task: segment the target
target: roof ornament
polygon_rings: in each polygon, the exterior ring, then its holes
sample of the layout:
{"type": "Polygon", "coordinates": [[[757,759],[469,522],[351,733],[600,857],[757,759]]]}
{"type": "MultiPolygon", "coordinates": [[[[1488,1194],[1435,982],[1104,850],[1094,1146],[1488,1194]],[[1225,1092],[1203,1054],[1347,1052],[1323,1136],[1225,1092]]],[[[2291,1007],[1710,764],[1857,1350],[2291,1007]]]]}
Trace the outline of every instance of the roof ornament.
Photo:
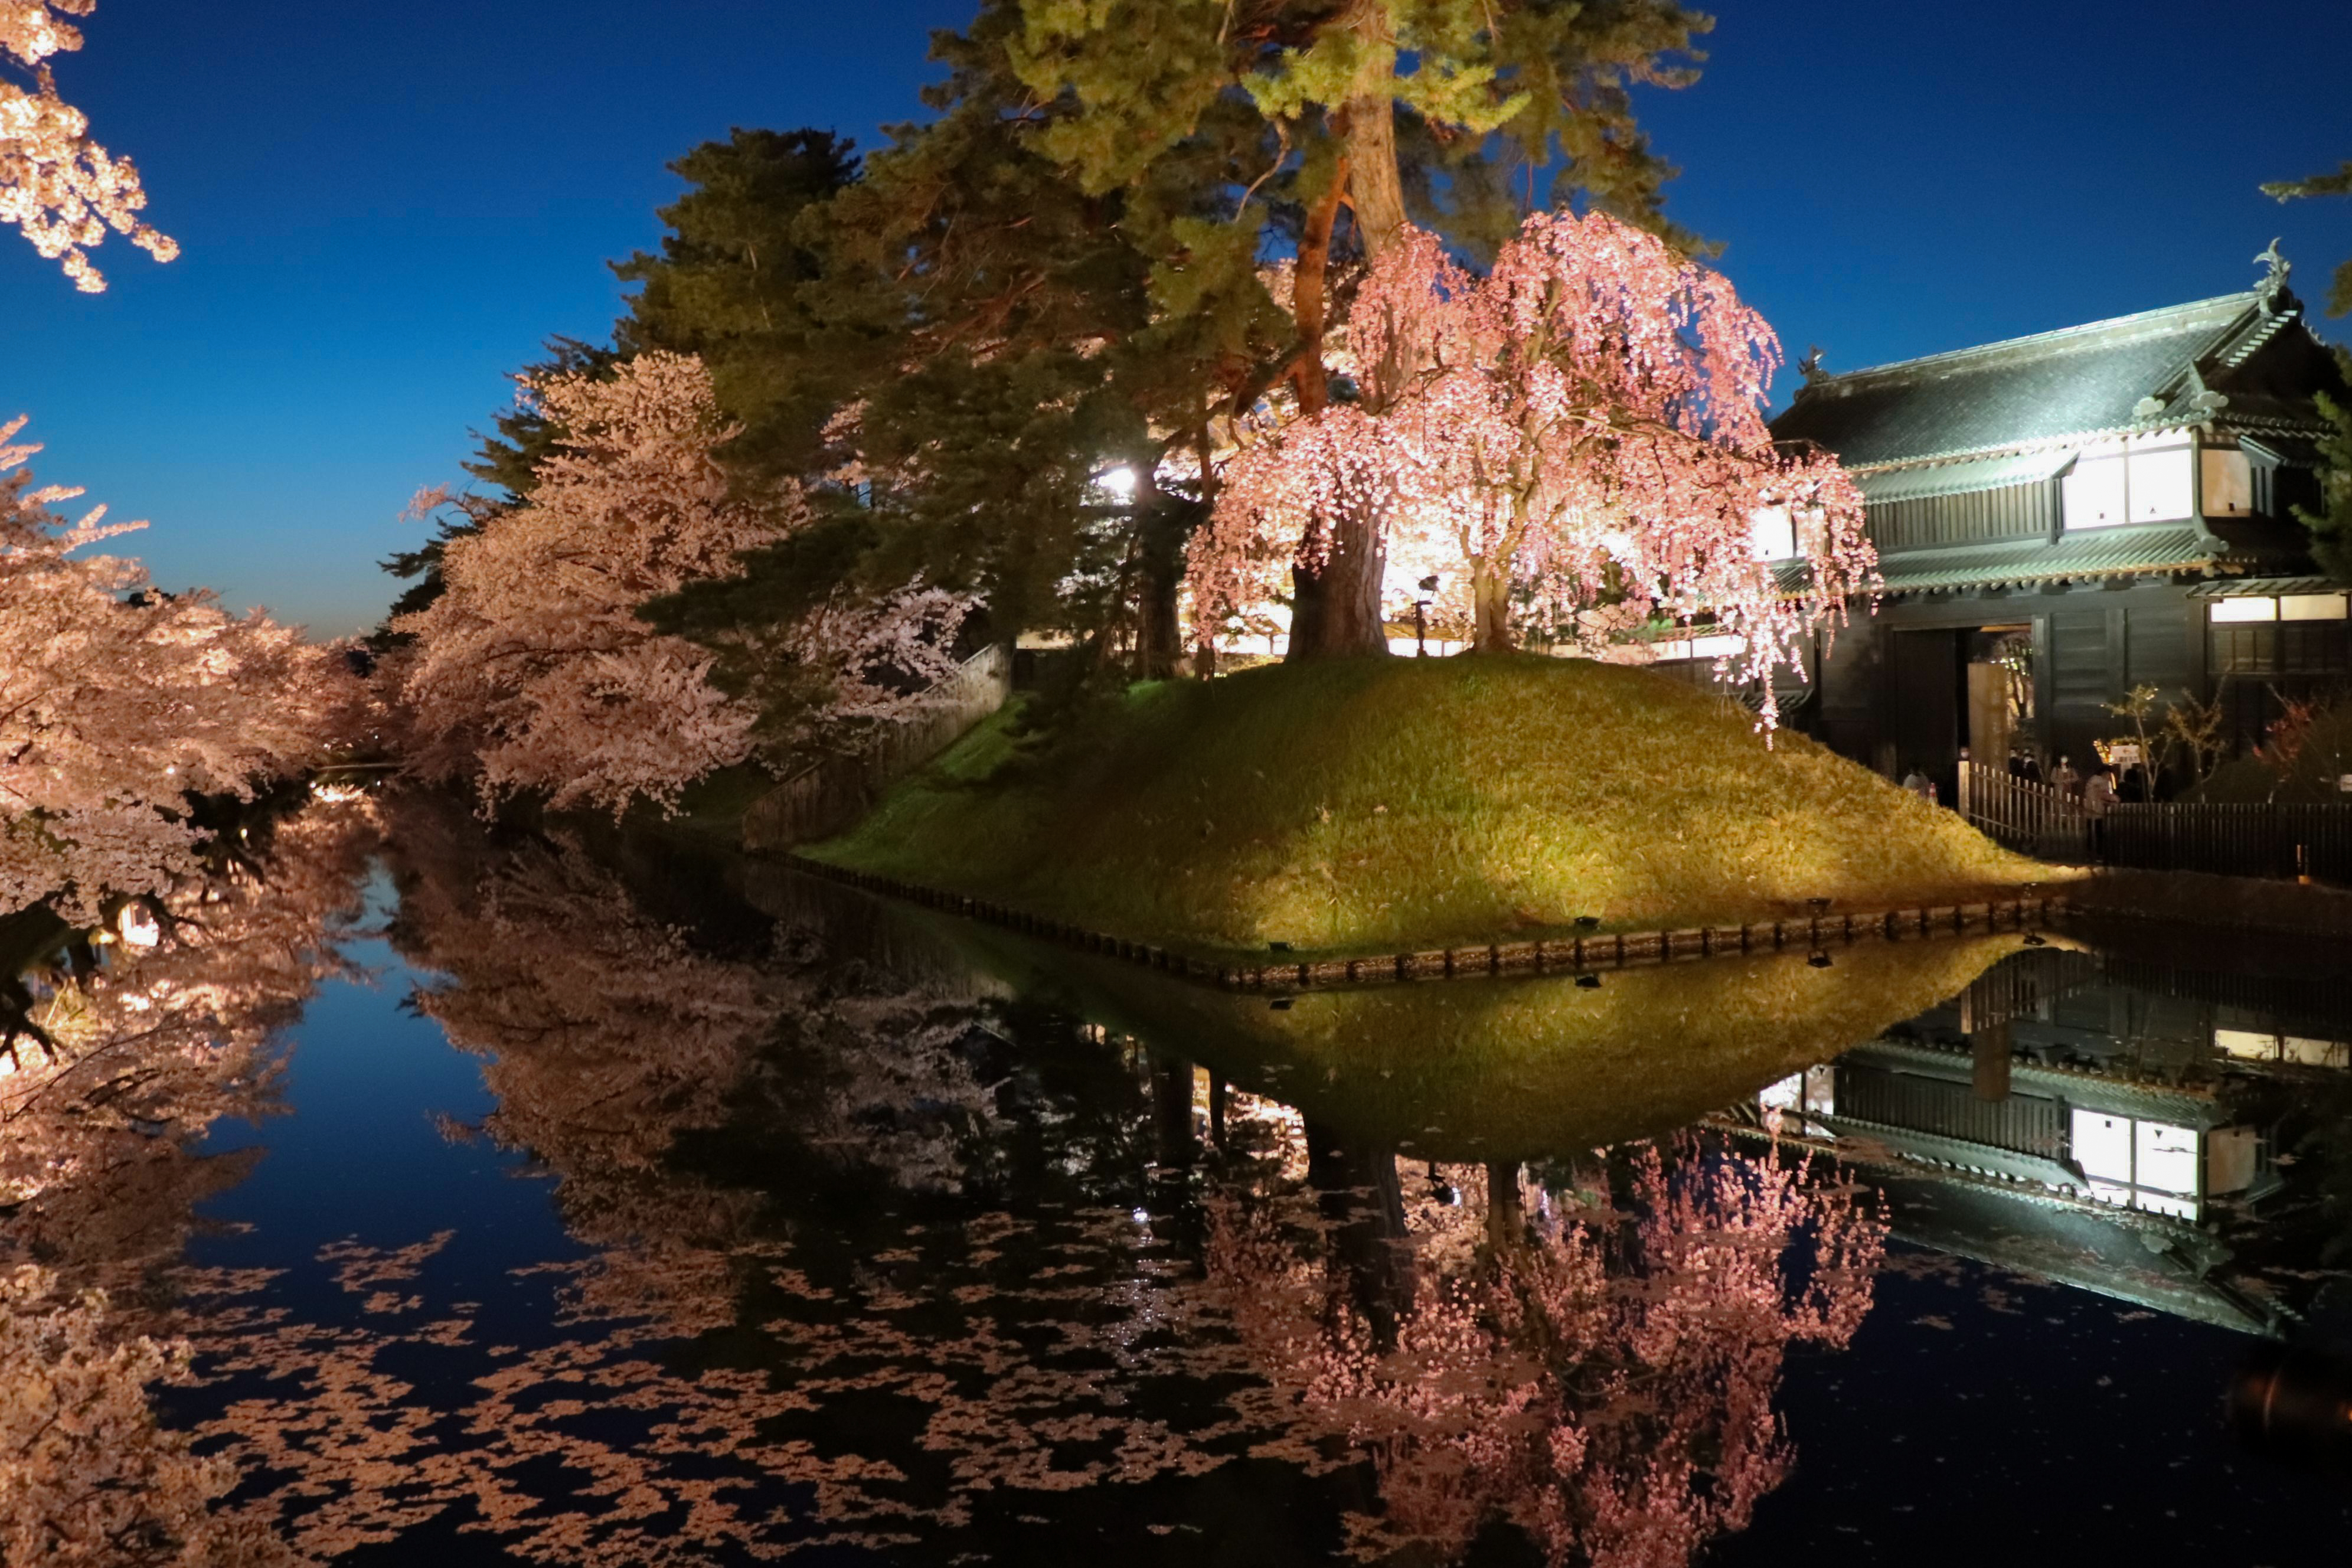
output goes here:
{"type": "Polygon", "coordinates": [[[2267,268],[2266,276],[2256,284],[2254,290],[2265,310],[2274,309],[2280,297],[2286,293],[2292,266],[2279,251],[2280,237],[2274,237],[2267,248],[2252,258],[2256,263],[2264,265],[2267,268]]]}
{"type": "Polygon", "coordinates": [[[1812,385],[1823,379],[1826,374],[1823,369],[1824,352],[1819,344],[1809,345],[1809,353],[1799,361],[1797,367],[1807,385],[1812,385]]]}

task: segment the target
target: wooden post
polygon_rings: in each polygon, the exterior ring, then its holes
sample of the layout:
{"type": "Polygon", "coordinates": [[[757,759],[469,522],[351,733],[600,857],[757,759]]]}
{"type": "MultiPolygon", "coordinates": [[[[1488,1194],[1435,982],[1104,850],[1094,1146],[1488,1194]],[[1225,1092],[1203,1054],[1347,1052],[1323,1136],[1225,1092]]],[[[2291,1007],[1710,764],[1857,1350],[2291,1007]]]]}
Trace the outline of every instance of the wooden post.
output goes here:
{"type": "Polygon", "coordinates": [[[1969,1032],[1972,1054],[1972,1085],[1977,1100],[1997,1103],[2008,1098],[2011,1091],[2011,1068],[2012,1050],[2012,1027],[2007,1019],[1969,1032]]]}

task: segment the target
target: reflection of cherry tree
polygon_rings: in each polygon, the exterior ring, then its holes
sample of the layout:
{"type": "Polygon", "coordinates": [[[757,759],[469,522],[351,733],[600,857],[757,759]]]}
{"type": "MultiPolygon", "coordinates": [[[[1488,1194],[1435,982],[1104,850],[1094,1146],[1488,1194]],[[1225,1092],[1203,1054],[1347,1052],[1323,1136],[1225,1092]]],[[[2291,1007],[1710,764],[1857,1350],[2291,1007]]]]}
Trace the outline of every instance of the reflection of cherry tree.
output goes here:
{"type": "Polygon", "coordinates": [[[1208,1261],[1256,1359],[1294,1397],[1304,1422],[1370,1452],[1380,1475],[1383,1512],[1353,1520],[1358,1551],[1368,1558],[1415,1541],[1458,1552],[1491,1518],[1513,1521],[1540,1544],[1549,1561],[1659,1568],[1685,1563],[1707,1538],[1746,1526],[1754,1504],[1785,1475],[1790,1453],[1770,1404],[1790,1343],[1845,1344],[1867,1310],[1885,1227],[1847,1197],[1813,1181],[1806,1166],[1682,1143],[1671,1162],[1646,1145],[1628,1159],[1622,1208],[1554,1204],[1542,1193],[1503,1193],[1499,1224],[1477,1171],[1454,1173],[1473,1207],[1486,1207],[1495,1240],[1466,1268],[1421,1268],[1388,1341],[1327,1261],[1300,1252],[1273,1209],[1219,1206],[1208,1261]],[[1801,1279],[1792,1279],[1792,1252],[1811,1255],[1801,1279]]]}
{"type": "Polygon", "coordinates": [[[198,1201],[243,1173],[245,1160],[200,1155],[197,1142],[221,1118],[252,1119],[270,1110],[274,1067],[268,1037],[338,965],[331,943],[352,909],[367,826],[357,811],[313,811],[277,827],[269,852],[215,879],[185,882],[148,901],[103,948],[108,962],[25,979],[14,1052],[0,1064],[0,1360],[10,1374],[0,1385],[0,1562],[110,1564],[261,1564],[294,1561],[259,1521],[213,1507],[238,1479],[230,1462],[194,1456],[189,1436],[159,1428],[148,1401],[151,1384],[186,1380],[189,1346],[170,1335],[153,1303],[157,1271],[176,1258],[198,1201]]]}

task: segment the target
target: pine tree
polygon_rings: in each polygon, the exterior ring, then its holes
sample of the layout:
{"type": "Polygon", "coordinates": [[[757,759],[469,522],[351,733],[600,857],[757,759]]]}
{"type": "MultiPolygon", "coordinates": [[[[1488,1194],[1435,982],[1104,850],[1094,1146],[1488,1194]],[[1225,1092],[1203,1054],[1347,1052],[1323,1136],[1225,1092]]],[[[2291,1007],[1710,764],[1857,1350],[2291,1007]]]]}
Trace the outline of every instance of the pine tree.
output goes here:
{"type": "MultiPolygon", "coordinates": [[[[930,121],[896,129],[856,181],[796,215],[791,230],[811,268],[791,300],[804,327],[796,345],[761,345],[777,378],[799,377],[844,405],[817,461],[835,482],[812,496],[835,521],[752,558],[743,580],[696,585],[649,611],[658,624],[713,646],[740,646],[737,632],[792,616],[828,587],[809,572],[847,572],[876,586],[916,576],[985,595],[995,636],[1039,626],[1074,635],[1106,669],[1123,647],[1136,674],[1167,674],[1179,653],[1176,605],[1184,539],[1206,508],[1199,482],[1161,481],[1170,451],[1205,452],[1214,401],[1254,396],[1284,335],[1280,320],[1244,268],[1238,311],[1168,310],[1155,296],[1160,280],[1129,233],[1138,195],[1169,204],[1194,201],[1244,167],[1202,133],[1161,161],[1138,189],[1087,193],[1040,142],[1073,106],[1040,101],[1011,68],[1008,46],[1023,24],[1014,0],[991,0],[968,31],[934,37],[947,76],[924,93],[930,121]],[[1096,483],[1117,467],[1138,476],[1134,498],[1120,501],[1096,483]]],[[[661,329],[678,338],[690,306],[680,300],[661,329]]],[[[721,654],[720,679],[749,679],[721,654]]],[[[756,420],[757,412],[730,402],[730,416],[756,420]]]]}
{"type": "Polygon", "coordinates": [[[769,478],[797,477],[818,458],[827,421],[858,380],[856,345],[829,342],[804,299],[805,286],[822,275],[824,254],[805,237],[803,216],[856,181],[859,163],[852,143],[827,132],[806,128],[784,132],[737,129],[727,141],[705,142],[668,166],[693,188],[657,214],[669,228],[657,256],[640,251],[613,268],[621,280],[640,285],[614,334],[622,353],[651,348],[697,355],[709,367],[722,407],[744,430],[730,446],[730,461],[769,478]]]}
{"type": "MultiPolygon", "coordinates": [[[[2352,583],[2352,403],[2340,403],[2322,393],[2316,401],[2323,416],[2334,428],[2332,434],[2319,443],[2321,500],[2317,510],[2297,506],[2294,513],[2311,531],[2313,554],[2321,570],[2336,581],[2352,583]]],[[[2266,183],[2260,189],[2282,202],[2315,196],[2352,195],[2352,160],[2347,160],[2336,171],[2299,181],[2266,183]]],[[[2334,272],[2326,310],[2330,316],[2352,314],[2352,259],[2347,259],[2334,272]]],[[[2336,353],[2347,384],[2352,385],[2352,353],[2339,347],[2336,353]]]]}

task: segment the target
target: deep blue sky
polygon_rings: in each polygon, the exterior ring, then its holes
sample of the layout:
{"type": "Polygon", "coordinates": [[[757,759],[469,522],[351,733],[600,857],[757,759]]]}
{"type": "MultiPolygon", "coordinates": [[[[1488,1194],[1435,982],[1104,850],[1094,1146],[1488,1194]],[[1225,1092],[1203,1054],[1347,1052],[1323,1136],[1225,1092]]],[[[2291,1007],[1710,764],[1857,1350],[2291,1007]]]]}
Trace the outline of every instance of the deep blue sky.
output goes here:
{"type": "MultiPolygon", "coordinates": [[[[112,289],[81,297],[11,232],[0,232],[0,415],[31,413],[40,471],[154,527],[132,542],[166,587],[201,582],[330,634],[373,623],[390,594],[373,561],[419,536],[394,517],[418,485],[453,478],[468,439],[510,395],[503,377],[551,333],[602,337],[619,308],[606,260],[658,240],[653,210],[678,189],[663,163],[733,124],[831,127],[871,145],[879,124],[915,115],[929,28],[964,21],[968,0],[409,0],[396,5],[100,0],[84,51],[59,62],[62,91],[91,113],[98,139],[137,158],[154,200],[149,215],[185,252],[165,268],[114,240],[96,253],[112,289]]],[[[1727,247],[1722,265],[1797,353],[1817,342],[1842,369],[2240,289],[2256,276],[2247,258],[2279,232],[2308,299],[2352,247],[2352,200],[2277,206],[2252,187],[2352,158],[2352,3],[2286,0],[2239,12],[2180,0],[1979,0],[1941,7],[1860,0],[1722,0],[1703,79],[1687,92],[1647,94],[1643,113],[1658,148],[1685,169],[1670,199],[1675,216],[1727,247]]]]}

